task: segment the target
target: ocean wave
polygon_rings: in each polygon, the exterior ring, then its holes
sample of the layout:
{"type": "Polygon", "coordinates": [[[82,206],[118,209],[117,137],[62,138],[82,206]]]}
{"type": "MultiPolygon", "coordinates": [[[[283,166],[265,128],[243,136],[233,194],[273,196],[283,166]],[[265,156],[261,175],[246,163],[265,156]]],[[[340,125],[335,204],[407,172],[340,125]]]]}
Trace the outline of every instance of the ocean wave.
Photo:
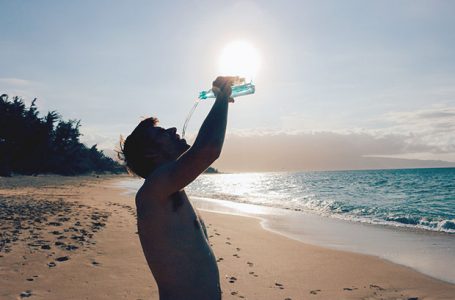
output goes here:
{"type": "Polygon", "coordinates": [[[398,217],[386,217],[385,220],[387,221],[394,222],[411,225],[416,225],[421,224],[421,220],[419,218],[415,217],[400,216],[398,217]]]}
{"type": "Polygon", "coordinates": [[[447,230],[451,232],[455,232],[455,220],[450,220],[452,221],[446,220],[444,220],[438,223],[439,227],[445,230],[447,230]]]}
{"type": "Polygon", "coordinates": [[[253,199],[236,195],[232,195],[225,193],[191,193],[190,196],[202,197],[249,204],[278,208],[295,211],[302,211],[308,213],[314,213],[318,215],[355,222],[386,226],[409,228],[454,234],[455,232],[455,220],[440,219],[436,220],[427,217],[423,217],[404,215],[386,215],[380,208],[374,207],[357,207],[353,205],[348,205],[338,201],[328,200],[308,199],[304,203],[296,201],[293,202],[296,205],[288,205],[292,202],[261,201],[257,199],[253,199]]]}

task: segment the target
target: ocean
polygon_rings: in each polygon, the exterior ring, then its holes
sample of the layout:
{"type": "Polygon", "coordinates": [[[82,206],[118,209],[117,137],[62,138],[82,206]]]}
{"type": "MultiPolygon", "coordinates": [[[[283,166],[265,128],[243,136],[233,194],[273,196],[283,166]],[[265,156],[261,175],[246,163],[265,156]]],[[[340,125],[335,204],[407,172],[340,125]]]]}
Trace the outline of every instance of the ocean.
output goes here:
{"type": "Polygon", "coordinates": [[[187,188],[188,195],[225,200],[315,213],[320,215],[352,221],[394,226],[413,227],[433,231],[455,233],[455,168],[435,168],[433,169],[412,169],[312,172],[280,173],[250,173],[205,175],[200,177],[187,188]]]}
{"type": "MultiPolygon", "coordinates": [[[[304,242],[340,250],[372,255],[410,267],[420,272],[445,281],[455,283],[455,168],[435,168],[433,169],[411,169],[344,171],[208,174],[201,175],[185,189],[194,205],[198,209],[256,217],[261,219],[262,226],[266,229],[289,237],[304,242]]],[[[132,196],[144,181],[137,179],[127,179],[117,184],[132,196]]]]}

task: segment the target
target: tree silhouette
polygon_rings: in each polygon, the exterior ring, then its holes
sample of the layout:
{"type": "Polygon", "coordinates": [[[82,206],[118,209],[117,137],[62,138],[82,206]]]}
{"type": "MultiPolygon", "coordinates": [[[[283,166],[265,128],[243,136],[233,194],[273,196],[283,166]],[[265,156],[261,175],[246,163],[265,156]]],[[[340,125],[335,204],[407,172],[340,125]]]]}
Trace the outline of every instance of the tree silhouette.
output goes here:
{"type": "Polygon", "coordinates": [[[67,175],[73,175],[91,172],[121,172],[122,168],[119,164],[99,151],[95,145],[90,148],[81,143],[79,139],[81,135],[79,129],[81,125],[79,120],[64,121],[56,111],[48,112],[44,117],[40,117],[36,104],[36,97],[28,108],[20,97],[9,98],[5,93],[0,98],[0,176],[9,176],[13,173],[26,174],[53,173],[67,175]]]}

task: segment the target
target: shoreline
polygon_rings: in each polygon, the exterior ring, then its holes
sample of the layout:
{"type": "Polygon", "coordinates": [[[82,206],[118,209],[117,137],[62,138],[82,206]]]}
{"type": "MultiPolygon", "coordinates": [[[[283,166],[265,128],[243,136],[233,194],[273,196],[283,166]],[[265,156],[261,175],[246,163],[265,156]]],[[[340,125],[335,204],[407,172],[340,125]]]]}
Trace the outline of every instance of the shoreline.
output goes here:
{"type": "MultiPolygon", "coordinates": [[[[236,264],[230,256],[241,259],[236,253],[240,253],[240,249],[247,248],[249,257],[246,261],[247,267],[260,266],[260,271],[247,272],[253,276],[262,272],[267,274],[268,289],[248,291],[256,296],[250,299],[283,299],[278,297],[270,297],[271,291],[289,289],[293,295],[289,299],[296,297],[308,296],[317,299],[451,299],[455,292],[455,285],[428,276],[410,268],[374,256],[327,248],[302,242],[263,228],[260,219],[255,217],[234,215],[227,213],[201,211],[202,215],[210,227],[218,222],[216,232],[228,233],[217,236],[211,235],[211,239],[226,235],[225,240],[232,249],[218,249],[214,243],[214,251],[217,257],[227,264],[225,267],[219,263],[221,282],[224,274],[225,279],[242,275],[237,268],[228,264],[236,264]],[[234,232],[240,229],[243,235],[240,239],[234,232]],[[232,251],[235,246],[238,252],[232,251]],[[237,226],[231,228],[234,222],[237,226]]],[[[248,290],[248,284],[240,286],[239,290],[243,289],[248,290]]],[[[227,286],[230,292],[239,292],[227,286]]]]}
{"type": "MultiPolygon", "coordinates": [[[[192,196],[190,192],[189,197],[196,208],[210,211],[257,218],[261,220],[261,224],[264,229],[306,244],[315,245],[330,249],[345,251],[373,256],[399,265],[408,267],[418,272],[449,283],[455,284],[455,267],[449,267],[451,261],[455,261],[455,240],[450,233],[425,230],[414,228],[400,227],[378,224],[364,223],[324,216],[309,212],[292,210],[232,201],[192,196]]],[[[141,180],[129,179],[131,180],[120,181],[116,186],[124,189],[126,194],[134,192],[141,180]]]]}
{"type": "MultiPolygon", "coordinates": [[[[144,259],[137,235],[134,202],[134,197],[125,193],[123,188],[112,185],[129,177],[79,178],[50,177],[32,178],[25,177],[14,179],[7,184],[0,178],[0,200],[9,199],[10,206],[22,208],[21,203],[29,198],[35,203],[52,203],[62,201],[70,206],[69,221],[62,220],[60,225],[53,223],[53,218],[58,216],[49,215],[46,223],[30,224],[28,230],[39,228],[43,236],[42,241],[50,245],[50,249],[27,250],[28,237],[26,232],[21,233],[8,253],[0,252],[0,299],[18,299],[22,293],[29,291],[32,299],[158,299],[157,287],[144,259]],[[87,234],[93,234],[89,243],[79,243],[69,238],[78,232],[69,230],[78,219],[87,234]],[[60,248],[54,245],[60,235],[53,234],[56,226],[64,241],[80,248],[71,250],[60,248]],[[106,217],[101,221],[91,219],[95,211],[106,217]],[[92,229],[93,223],[105,223],[97,228],[92,229]],[[58,261],[61,256],[67,256],[68,260],[58,261]],[[50,267],[49,262],[55,262],[55,266],[50,267]]],[[[441,299],[451,299],[455,293],[455,285],[432,278],[405,267],[375,257],[309,245],[263,229],[259,220],[254,218],[201,211],[219,267],[223,299],[345,299],[441,299]]],[[[13,225],[3,220],[3,227],[13,225]]]]}
{"type": "Polygon", "coordinates": [[[450,261],[455,261],[455,240],[451,239],[450,234],[437,232],[426,232],[419,230],[410,230],[406,228],[392,228],[385,226],[352,222],[333,218],[324,217],[309,213],[289,211],[277,208],[263,207],[250,204],[237,203],[229,201],[198,198],[192,202],[200,209],[217,213],[222,213],[254,218],[259,220],[262,228],[268,231],[305,244],[313,245],[337,251],[345,251],[356,254],[368,255],[374,257],[409,268],[415,271],[431,277],[451,284],[455,284],[455,270],[447,265],[450,261]]]}

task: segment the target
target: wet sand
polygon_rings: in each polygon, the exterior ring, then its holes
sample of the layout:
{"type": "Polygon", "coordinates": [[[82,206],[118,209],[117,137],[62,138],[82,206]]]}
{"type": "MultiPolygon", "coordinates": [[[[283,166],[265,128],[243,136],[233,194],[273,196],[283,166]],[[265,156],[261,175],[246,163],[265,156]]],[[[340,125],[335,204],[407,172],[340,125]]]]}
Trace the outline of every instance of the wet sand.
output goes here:
{"type": "MultiPolygon", "coordinates": [[[[0,178],[0,299],[158,299],[157,288],[143,256],[136,231],[136,223],[133,197],[111,186],[120,176],[105,176],[98,178],[93,176],[79,177],[42,176],[34,177],[21,176],[10,178],[0,178]]],[[[374,257],[310,246],[264,230],[257,219],[202,211],[214,251],[218,261],[224,299],[455,299],[455,285],[436,280],[405,267],[399,266],[374,257]]]]}

